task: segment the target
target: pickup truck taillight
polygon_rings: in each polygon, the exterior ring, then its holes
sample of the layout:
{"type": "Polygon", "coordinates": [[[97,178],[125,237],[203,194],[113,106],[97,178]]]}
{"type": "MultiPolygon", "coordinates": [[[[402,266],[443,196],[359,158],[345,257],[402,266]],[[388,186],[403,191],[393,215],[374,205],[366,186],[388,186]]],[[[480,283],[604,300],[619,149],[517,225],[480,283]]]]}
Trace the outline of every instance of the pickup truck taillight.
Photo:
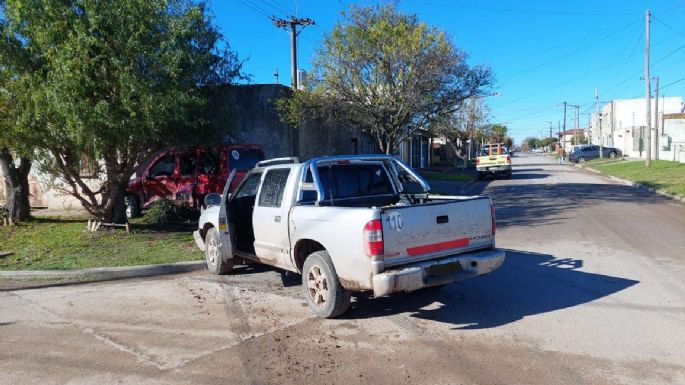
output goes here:
{"type": "Polygon", "coordinates": [[[476,165],[479,165],[480,163],[480,159],[476,158],[476,165]]]}
{"type": "Polygon", "coordinates": [[[507,163],[511,163],[511,158],[512,157],[508,156],[506,158],[507,163]]]}
{"type": "Polygon", "coordinates": [[[493,237],[495,236],[496,232],[496,213],[494,205],[492,205],[490,206],[491,210],[491,233],[493,237]]]}
{"type": "Polygon", "coordinates": [[[376,219],[367,223],[364,227],[363,233],[365,253],[371,260],[381,260],[384,253],[384,247],[382,227],[382,223],[380,219],[376,219]]]}

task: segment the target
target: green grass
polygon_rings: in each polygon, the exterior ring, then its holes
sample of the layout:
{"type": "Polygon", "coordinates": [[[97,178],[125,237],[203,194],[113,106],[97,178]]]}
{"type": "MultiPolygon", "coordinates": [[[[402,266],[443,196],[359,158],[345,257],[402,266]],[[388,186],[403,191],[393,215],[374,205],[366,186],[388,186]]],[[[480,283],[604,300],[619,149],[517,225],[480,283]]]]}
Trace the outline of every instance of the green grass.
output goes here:
{"type": "Polygon", "coordinates": [[[0,227],[0,252],[13,252],[11,256],[0,257],[0,270],[56,270],[101,267],[109,267],[169,263],[202,259],[202,254],[196,246],[192,238],[193,225],[171,225],[163,227],[148,225],[134,225],[131,235],[121,229],[113,230],[107,229],[92,233],[85,230],[86,222],[82,219],[37,218],[28,222],[21,223],[16,226],[0,227]]]}
{"type": "Polygon", "coordinates": [[[647,169],[643,160],[639,161],[633,161],[613,160],[593,163],[588,161],[587,165],[605,174],[615,176],[619,178],[625,179],[681,196],[685,196],[685,164],[677,162],[658,160],[653,160],[651,168],[647,169]]]}
{"type": "Polygon", "coordinates": [[[474,179],[474,175],[464,174],[447,173],[435,172],[420,172],[421,176],[428,181],[448,181],[469,182],[474,179]]]}

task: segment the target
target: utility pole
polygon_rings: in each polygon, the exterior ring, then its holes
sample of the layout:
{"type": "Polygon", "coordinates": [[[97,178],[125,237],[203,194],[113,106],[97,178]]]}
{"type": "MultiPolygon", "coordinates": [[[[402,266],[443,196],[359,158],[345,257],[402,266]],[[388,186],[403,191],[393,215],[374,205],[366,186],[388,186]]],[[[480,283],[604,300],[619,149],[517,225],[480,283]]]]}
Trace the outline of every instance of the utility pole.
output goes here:
{"type": "Polygon", "coordinates": [[[550,153],[552,151],[553,143],[553,138],[552,134],[553,126],[553,122],[549,121],[545,121],[545,123],[549,123],[549,149],[550,153]]]}
{"type": "Polygon", "coordinates": [[[645,15],[646,21],[646,34],[645,57],[645,87],[646,109],[646,132],[647,139],[645,168],[651,168],[651,93],[651,89],[649,67],[650,36],[650,13],[647,8],[645,15]]]}
{"type": "Polygon", "coordinates": [[[282,19],[274,17],[271,17],[273,24],[278,27],[286,29],[289,26],[291,38],[291,69],[292,89],[298,89],[297,70],[297,36],[301,30],[297,32],[297,27],[300,26],[306,27],[306,26],[315,24],[314,20],[307,18],[297,18],[291,15],[290,19],[282,19]]]}
{"type": "Polygon", "coordinates": [[[603,150],[602,146],[603,142],[602,137],[602,132],[601,117],[599,113],[599,98],[598,91],[599,90],[595,89],[595,108],[596,116],[598,120],[599,130],[599,151],[600,159],[604,158],[603,157],[603,150]]]}
{"type": "Polygon", "coordinates": [[[660,123],[659,114],[659,78],[658,75],[655,79],[656,82],[655,87],[655,127],[654,131],[655,135],[654,138],[655,146],[655,160],[659,160],[659,121],[660,123]]]}
{"type": "Polygon", "coordinates": [[[568,107],[572,107],[575,109],[574,114],[574,129],[575,145],[579,145],[579,133],[578,135],[579,127],[579,112],[580,106],[578,105],[570,105],[569,103],[568,107]]]}
{"type": "MultiPolygon", "coordinates": [[[[564,108],[563,119],[563,136],[561,132],[559,133],[560,137],[560,143],[562,139],[562,138],[566,138],[565,137],[566,133],[566,127],[567,107],[567,102],[565,101],[562,103],[564,108]]],[[[562,149],[566,150],[565,149],[565,139],[564,140],[562,144],[562,149]]]]}

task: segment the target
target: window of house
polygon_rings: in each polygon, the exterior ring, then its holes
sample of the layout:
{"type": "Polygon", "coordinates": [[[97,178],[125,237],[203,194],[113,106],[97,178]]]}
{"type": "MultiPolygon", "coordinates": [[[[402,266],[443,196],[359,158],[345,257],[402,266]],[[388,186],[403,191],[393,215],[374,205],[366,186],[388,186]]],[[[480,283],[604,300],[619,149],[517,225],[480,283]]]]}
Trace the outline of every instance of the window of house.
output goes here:
{"type": "Polygon", "coordinates": [[[98,166],[97,161],[90,157],[83,155],[79,160],[80,164],[79,171],[79,176],[85,179],[94,178],[98,178],[98,166]]]}
{"type": "Polygon", "coordinates": [[[175,155],[167,155],[158,159],[150,168],[148,173],[149,177],[172,176],[174,171],[175,165],[175,155]]]}
{"type": "Polygon", "coordinates": [[[286,183],[290,172],[290,168],[280,168],[278,169],[271,169],[265,175],[260,194],[258,205],[262,207],[280,207],[282,200],[286,183]]]}

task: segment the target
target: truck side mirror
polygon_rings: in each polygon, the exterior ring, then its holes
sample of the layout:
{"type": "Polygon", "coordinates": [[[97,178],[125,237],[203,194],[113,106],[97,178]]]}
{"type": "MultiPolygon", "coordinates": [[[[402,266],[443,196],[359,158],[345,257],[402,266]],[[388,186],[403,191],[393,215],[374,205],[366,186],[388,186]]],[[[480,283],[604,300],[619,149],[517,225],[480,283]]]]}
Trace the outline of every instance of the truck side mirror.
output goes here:
{"type": "Polygon", "coordinates": [[[222,197],[221,194],[217,193],[209,193],[211,194],[206,195],[204,199],[204,204],[205,208],[213,206],[217,206],[221,204],[222,197]]]}

